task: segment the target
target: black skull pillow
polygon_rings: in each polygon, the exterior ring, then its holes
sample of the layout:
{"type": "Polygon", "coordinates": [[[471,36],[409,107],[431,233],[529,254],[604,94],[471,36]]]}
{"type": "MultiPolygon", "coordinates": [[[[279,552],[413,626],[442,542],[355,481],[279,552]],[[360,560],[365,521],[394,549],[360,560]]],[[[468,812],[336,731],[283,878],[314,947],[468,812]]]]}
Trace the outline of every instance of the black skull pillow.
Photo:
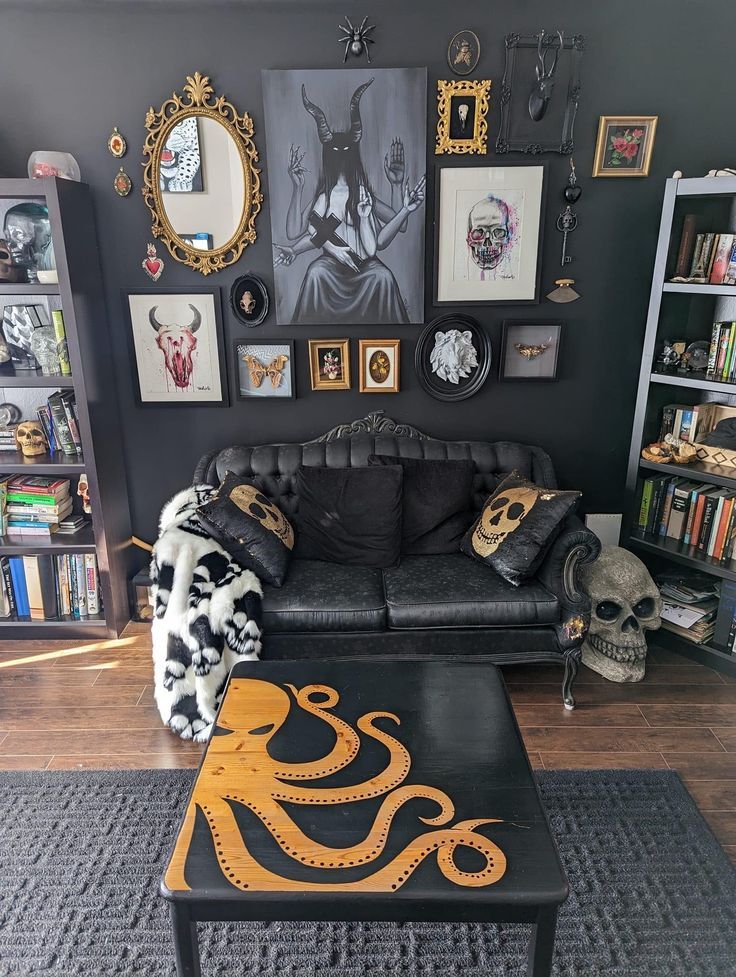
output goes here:
{"type": "Polygon", "coordinates": [[[463,539],[461,546],[462,551],[488,565],[511,584],[518,585],[534,574],[559,531],[566,516],[575,506],[580,495],[578,491],[564,491],[542,488],[528,481],[516,471],[503,480],[484,504],[480,515],[463,539]]]}
{"type": "Polygon", "coordinates": [[[228,472],[215,495],[197,510],[202,524],[216,541],[220,543],[238,564],[253,571],[261,581],[280,587],[284,581],[294,544],[293,528],[281,511],[260,489],[259,485],[228,472]]]}

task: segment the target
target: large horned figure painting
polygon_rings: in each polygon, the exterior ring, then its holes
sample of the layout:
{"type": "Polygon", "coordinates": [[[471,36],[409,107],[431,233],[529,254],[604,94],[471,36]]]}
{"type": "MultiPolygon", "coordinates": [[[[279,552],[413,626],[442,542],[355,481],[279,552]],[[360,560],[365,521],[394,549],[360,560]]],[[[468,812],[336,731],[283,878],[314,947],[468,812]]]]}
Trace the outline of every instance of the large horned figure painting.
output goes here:
{"type": "Polygon", "coordinates": [[[424,69],[388,69],[367,77],[364,71],[264,71],[264,95],[269,159],[286,161],[286,171],[281,177],[272,165],[270,185],[278,320],[286,324],[396,324],[423,320],[423,239],[425,184],[425,104],[426,74],[424,69]]]}

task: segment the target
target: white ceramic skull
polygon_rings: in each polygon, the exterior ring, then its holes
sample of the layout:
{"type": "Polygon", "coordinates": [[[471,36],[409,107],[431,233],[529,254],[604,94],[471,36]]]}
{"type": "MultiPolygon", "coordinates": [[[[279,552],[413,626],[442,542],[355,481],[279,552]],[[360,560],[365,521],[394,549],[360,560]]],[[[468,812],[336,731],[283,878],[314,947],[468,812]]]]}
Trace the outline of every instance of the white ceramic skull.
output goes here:
{"type": "Polygon", "coordinates": [[[539,493],[535,488],[522,486],[508,489],[492,500],[484,509],[473,534],[472,545],[475,552],[484,557],[494,553],[498,547],[529,513],[539,497],[539,493]]]}
{"type": "Polygon", "coordinates": [[[490,195],[474,205],[469,214],[467,242],[473,260],[482,270],[490,270],[496,268],[502,259],[509,240],[509,213],[507,205],[502,200],[490,195]]]}
{"type": "Polygon", "coordinates": [[[19,424],[15,432],[15,437],[16,445],[21,451],[24,456],[34,456],[45,454],[48,450],[48,446],[45,434],[39,422],[37,421],[24,421],[19,424]]]}
{"type": "Polygon", "coordinates": [[[236,487],[230,494],[230,498],[240,509],[259,521],[263,527],[276,535],[290,550],[294,547],[294,533],[291,525],[277,506],[276,506],[254,486],[245,484],[236,487]]]}
{"type": "Polygon", "coordinates": [[[660,628],[662,600],[658,589],[645,566],[635,555],[619,547],[606,546],[597,561],[581,570],[581,583],[591,602],[591,627],[582,649],[582,661],[589,667],[611,681],[636,682],[644,678],[647,649],[645,631],[660,628]]]}

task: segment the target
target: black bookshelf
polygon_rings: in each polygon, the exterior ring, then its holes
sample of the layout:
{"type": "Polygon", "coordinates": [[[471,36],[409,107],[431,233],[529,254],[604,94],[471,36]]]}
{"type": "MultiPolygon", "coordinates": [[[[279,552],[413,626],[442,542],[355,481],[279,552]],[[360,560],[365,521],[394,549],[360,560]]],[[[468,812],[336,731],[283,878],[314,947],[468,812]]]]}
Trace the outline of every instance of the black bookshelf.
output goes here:
{"type": "MultiPolygon", "coordinates": [[[[736,398],[736,384],[707,379],[703,374],[659,371],[655,361],[657,349],[664,338],[691,341],[710,338],[705,332],[706,324],[718,318],[715,312],[718,301],[726,297],[736,298],[736,286],[671,282],[680,241],[681,220],[685,213],[696,213],[699,223],[698,230],[735,231],[736,177],[673,179],[666,180],[646,325],[627,473],[625,504],[621,534],[621,545],[636,551],[650,566],[660,569],[668,564],[687,566],[721,579],[736,581],[736,561],[718,562],[695,548],[669,538],[637,533],[640,481],[654,473],[677,475],[719,486],[736,488],[736,468],[700,462],[692,465],[660,464],[641,459],[641,448],[658,437],[662,406],[669,402],[682,400],[694,405],[702,400],[736,398]]],[[[694,644],[672,632],[661,629],[656,639],[673,650],[722,672],[736,675],[736,655],[727,654],[711,646],[694,644]]]]}
{"type": "Polygon", "coordinates": [[[0,639],[74,638],[117,637],[130,619],[127,586],[133,558],[125,471],[121,451],[120,417],[107,328],[107,320],[91,195],[88,185],[67,180],[4,179],[0,181],[0,203],[30,199],[43,201],[48,208],[59,282],[52,284],[0,283],[0,308],[5,295],[28,297],[57,296],[63,313],[72,370],[71,377],[44,377],[37,371],[0,370],[0,387],[35,388],[44,400],[44,390],[72,389],[76,397],[83,457],[58,454],[26,458],[16,452],[0,452],[0,472],[52,475],[71,478],[73,494],[79,474],[86,473],[93,507],[88,524],[73,535],[55,534],[50,538],[0,536],[0,556],[96,552],[104,613],[87,618],[38,621],[0,619],[0,639]]]}

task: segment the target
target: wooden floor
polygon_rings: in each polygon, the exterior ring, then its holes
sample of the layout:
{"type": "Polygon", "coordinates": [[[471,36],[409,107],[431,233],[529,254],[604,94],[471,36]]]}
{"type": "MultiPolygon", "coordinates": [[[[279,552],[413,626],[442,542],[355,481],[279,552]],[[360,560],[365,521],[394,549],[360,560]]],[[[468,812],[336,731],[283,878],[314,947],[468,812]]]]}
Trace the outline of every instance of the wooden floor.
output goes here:
{"type": "MultiPolygon", "coordinates": [[[[539,768],[669,768],[677,770],[723,846],[736,862],[736,680],[655,647],[651,650],[645,682],[629,686],[610,683],[583,667],[576,683],[577,710],[568,713],[562,706],[560,692],[561,669],[553,666],[505,667],[504,673],[532,763],[539,768]]],[[[162,726],[152,698],[149,629],[133,624],[120,640],[107,642],[0,642],[0,770],[196,767],[202,747],[182,741],[162,726]]]]}

